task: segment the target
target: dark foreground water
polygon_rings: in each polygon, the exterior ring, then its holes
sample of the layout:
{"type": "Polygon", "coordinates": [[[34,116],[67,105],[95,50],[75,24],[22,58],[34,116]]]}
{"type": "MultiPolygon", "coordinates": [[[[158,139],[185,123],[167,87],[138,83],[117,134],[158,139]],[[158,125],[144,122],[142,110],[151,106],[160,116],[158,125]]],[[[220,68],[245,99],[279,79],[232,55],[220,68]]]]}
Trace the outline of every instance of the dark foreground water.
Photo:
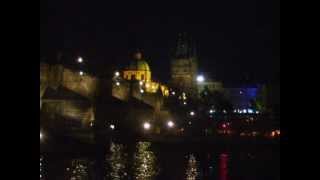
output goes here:
{"type": "Polygon", "coordinates": [[[124,143],[112,143],[111,147],[106,148],[105,156],[98,163],[95,155],[82,155],[76,152],[72,155],[60,154],[50,154],[42,155],[41,170],[41,175],[43,179],[66,180],[89,180],[98,179],[97,172],[102,173],[105,179],[123,179],[154,180],[276,180],[280,179],[280,154],[279,147],[275,145],[264,145],[254,146],[242,145],[224,146],[197,144],[155,144],[144,142],[129,145],[124,143]],[[100,163],[101,167],[96,165],[100,163]]]}

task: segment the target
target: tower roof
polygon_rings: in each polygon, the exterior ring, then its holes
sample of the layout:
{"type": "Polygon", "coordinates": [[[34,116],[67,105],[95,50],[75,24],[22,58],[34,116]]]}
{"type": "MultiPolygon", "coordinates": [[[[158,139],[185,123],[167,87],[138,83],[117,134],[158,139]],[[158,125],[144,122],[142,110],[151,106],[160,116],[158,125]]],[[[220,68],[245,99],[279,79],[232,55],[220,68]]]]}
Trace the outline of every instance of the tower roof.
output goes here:
{"type": "Polygon", "coordinates": [[[148,63],[145,59],[143,59],[142,53],[139,51],[134,54],[134,59],[131,61],[130,65],[126,68],[126,70],[137,71],[151,71],[150,67],[148,63]]]}
{"type": "Polygon", "coordinates": [[[175,58],[186,58],[195,57],[196,55],[196,49],[195,44],[192,39],[188,34],[184,32],[185,33],[180,33],[178,37],[177,45],[175,51],[175,55],[174,53],[175,58]]]}

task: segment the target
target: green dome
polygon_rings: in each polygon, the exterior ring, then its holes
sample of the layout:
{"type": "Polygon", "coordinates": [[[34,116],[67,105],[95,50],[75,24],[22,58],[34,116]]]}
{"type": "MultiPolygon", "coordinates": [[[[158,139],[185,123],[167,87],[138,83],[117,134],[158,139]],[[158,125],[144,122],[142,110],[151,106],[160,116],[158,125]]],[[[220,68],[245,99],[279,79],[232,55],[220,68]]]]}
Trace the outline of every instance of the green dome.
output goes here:
{"type": "Polygon", "coordinates": [[[151,71],[149,66],[147,62],[144,60],[133,60],[127,69],[127,70],[134,71],[149,71],[149,72],[151,71]]]}

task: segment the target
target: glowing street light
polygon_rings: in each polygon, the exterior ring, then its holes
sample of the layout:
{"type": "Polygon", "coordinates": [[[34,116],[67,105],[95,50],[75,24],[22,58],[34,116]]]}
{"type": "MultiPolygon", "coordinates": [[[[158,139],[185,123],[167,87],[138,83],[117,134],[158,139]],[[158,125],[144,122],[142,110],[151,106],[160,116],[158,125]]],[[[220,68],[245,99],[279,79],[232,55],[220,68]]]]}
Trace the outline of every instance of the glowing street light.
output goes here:
{"type": "Polygon", "coordinates": [[[82,72],[81,70],[79,73],[80,76],[83,76],[84,74],[83,70],[82,72]]]}
{"type": "Polygon", "coordinates": [[[223,128],[227,128],[227,125],[225,124],[222,125],[223,128]]]}
{"type": "Polygon", "coordinates": [[[191,111],[190,114],[190,116],[195,116],[195,112],[193,111],[191,111]]]}
{"type": "Polygon", "coordinates": [[[197,82],[202,83],[206,80],[205,79],[203,75],[199,75],[197,78],[197,82]]]}
{"type": "Polygon", "coordinates": [[[167,123],[167,125],[169,128],[173,128],[175,126],[174,122],[170,121],[167,123]]]}
{"type": "Polygon", "coordinates": [[[146,130],[150,130],[151,126],[151,124],[147,122],[146,121],[143,125],[144,129],[146,130]]]}
{"type": "Polygon", "coordinates": [[[116,71],[118,72],[115,72],[115,76],[118,77],[120,76],[120,72],[116,71]]]}
{"type": "Polygon", "coordinates": [[[82,62],[83,64],[83,58],[81,57],[80,56],[77,60],[77,62],[81,64],[82,62]]]}
{"type": "Polygon", "coordinates": [[[110,129],[114,130],[115,129],[115,125],[111,124],[110,127],[110,129]]]}
{"type": "Polygon", "coordinates": [[[116,82],[116,86],[120,86],[121,85],[120,82],[116,82]]]}
{"type": "Polygon", "coordinates": [[[44,139],[43,138],[43,134],[40,130],[40,140],[44,139]]]}
{"type": "Polygon", "coordinates": [[[142,94],[145,92],[142,88],[140,91],[141,95],[142,94]]]}

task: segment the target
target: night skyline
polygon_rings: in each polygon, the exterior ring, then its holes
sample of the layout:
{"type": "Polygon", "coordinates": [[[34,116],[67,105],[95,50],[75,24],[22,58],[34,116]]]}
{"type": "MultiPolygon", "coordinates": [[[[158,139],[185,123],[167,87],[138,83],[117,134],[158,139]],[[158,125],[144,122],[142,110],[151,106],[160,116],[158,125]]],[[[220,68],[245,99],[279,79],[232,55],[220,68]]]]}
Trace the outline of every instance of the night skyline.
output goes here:
{"type": "Polygon", "coordinates": [[[127,64],[133,49],[140,48],[144,50],[146,58],[150,64],[156,77],[162,80],[168,78],[170,70],[170,54],[175,45],[178,33],[187,31],[197,43],[200,66],[200,71],[210,72],[216,79],[226,81],[239,81],[247,75],[254,81],[266,81],[272,78],[280,72],[280,62],[278,6],[270,2],[252,1],[247,3],[233,1],[214,2],[210,5],[177,4],[150,6],[146,3],[125,5],[100,3],[60,2],[48,0],[48,3],[40,2],[40,57],[47,57],[58,50],[75,53],[87,57],[94,64],[109,64],[111,59],[115,65],[123,66],[127,64]]]}

